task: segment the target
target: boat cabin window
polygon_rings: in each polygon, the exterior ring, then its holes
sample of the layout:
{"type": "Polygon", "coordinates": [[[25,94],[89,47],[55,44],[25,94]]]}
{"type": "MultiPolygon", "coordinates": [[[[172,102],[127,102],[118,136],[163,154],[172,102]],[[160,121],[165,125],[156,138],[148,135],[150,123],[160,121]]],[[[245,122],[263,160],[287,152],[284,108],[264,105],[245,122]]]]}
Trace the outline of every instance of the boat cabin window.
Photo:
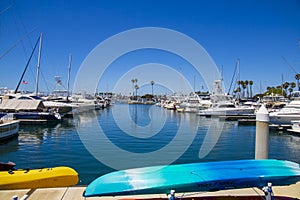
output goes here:
{"type": "Polygon", "coordinates": [[[31,98],[23,96],[17,99],[21,100],[31,100],[31,98]]]}
{"type": "Polygon", "coordinates": [[[232,104],[228,104],[224,105],[220,105],[219,108],[234,108],[236,107],[232,104]]]}

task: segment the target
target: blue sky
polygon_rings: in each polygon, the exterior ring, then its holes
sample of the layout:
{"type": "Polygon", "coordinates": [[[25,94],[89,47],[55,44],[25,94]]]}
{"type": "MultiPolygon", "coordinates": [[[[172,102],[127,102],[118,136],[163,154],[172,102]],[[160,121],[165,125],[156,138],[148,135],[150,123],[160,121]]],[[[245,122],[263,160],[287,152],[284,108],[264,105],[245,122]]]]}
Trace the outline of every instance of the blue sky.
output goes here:
{"type": "MultiPolygon", "coordinates": [[[[62,77],[62,81],[66,86],[68,58],[71,52],[73,56],[71,78],[71,86],[74,82],[78,69],[86,57],[99,43],[116,34],[131,29],[145,27],[159,27],[171,29],[182,33],[192,38],[202,45],[222,72],[225,86],[228,90],[237,60],[240,59],[240,75],[242,80],[254,80],[254,92],[259,92],[261,85],[263,90],[268,86],[276,86],[281,84],[282,74],[285,81],[295,81],[294,72],[289,65],[293,66],[294,70],[300,73],[300,53],[299,49],[300,29],[300,1],[293,0],[285,1],[274,0],[266,1],[205,0],[195,1],[131,1],[127,0],[111,1],[72,1],[2,0],[0,4],[0,56],[4,55],[0,60],[0,87],[6,86],[11,89],[15,88],[25,66],[31,51],[40,33],[43,32],[43,47],[42,51],[40,87],[42,91],[51,92],[55,87],[55,81],[54,76],[58,75],[62,77]],[[17,42],[22,38],[22,42],[17,42]],[[15,47],[9,51],[16,43],[15,47]]],[[[99,84],[99,91],[112,90],[118,68],[122,65],[132,65],[155,62],[167,63],[172,66],[175,61],[163,53],[151,51],[141,53],[116,62],[114,67],[108,72],[99,84]]],[[[20,88],[34,91],[35,76],[37,61],[37,54],[36,52],[24,79],[30,83],[20,88]]],[[[188,68],[183,73],[192,84],[196,80],[195,86],[198,91],[204,84],[200,77],[188,68]]],[[[129,81],[126,95],[132,90],[132,85],[129,81]]],[[[150,92],[150,85],[144,87],[145,93],[150,92]]],[[[155,82],[155,72],[152,78],[155,82]]],[[[183,63],[182,68],[186,68],[183,63]]]]}

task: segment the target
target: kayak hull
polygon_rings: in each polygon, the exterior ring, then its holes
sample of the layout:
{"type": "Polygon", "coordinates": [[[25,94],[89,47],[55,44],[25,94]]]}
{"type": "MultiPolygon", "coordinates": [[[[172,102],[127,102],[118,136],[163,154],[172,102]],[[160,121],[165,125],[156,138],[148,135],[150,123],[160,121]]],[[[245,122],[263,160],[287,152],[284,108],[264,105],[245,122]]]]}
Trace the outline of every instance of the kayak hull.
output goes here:
{"type": "Polygon", "coordinates": [[[218,190],[266,186],[269,181],[274,185],[287,185],[295,183],[300,180],[300,169],[299,164],[287,161],[273,160],[240,160],[238,161],[228,161],[186,164],[176,165],[149,167],[125,170],[110,173],[102,176],[93,181],[86,189],[83,194],[84,197],[99,196],[113,196],[126,195],[145,194],[168,193],[172,189],[178,192],[216,191],[218,190]]]}
{"type": "Polygon", "coordinates": [[[0,189],[4,190],[5,189],[29,189],[44,188],[59,187],[63,187],[75,185],[78,183],[78,173],[74,169],[67,167],[57,167],[53,168],[49,168],[35,169],[25,170],[3,171],[0,172],[0,189]]]}

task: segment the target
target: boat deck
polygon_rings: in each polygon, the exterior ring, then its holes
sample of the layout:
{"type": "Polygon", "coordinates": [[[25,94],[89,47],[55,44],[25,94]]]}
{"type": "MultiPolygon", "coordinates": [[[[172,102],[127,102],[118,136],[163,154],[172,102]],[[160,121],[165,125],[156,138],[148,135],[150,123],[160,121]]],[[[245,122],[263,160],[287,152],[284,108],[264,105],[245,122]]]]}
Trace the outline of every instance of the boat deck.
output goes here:
{"type": "MultiPolygon", "coordinates": [[[[86,198],[82,197],[83,192],[86,188],[79,186],[77,187],[50,188],[32,190],[28,189],[20,190],[0,190],[0,199],[10,200],[13,196],[17,195],[19,200],[26,195],[28,195],[27,200],[38,200],[42,199],[61,200],[82,200],[86,199],[97,200],[107,200],[120,199],[124,200],[143,199],[167,199],[166,194],[143,195],[129,196],[103,197],[92,197],[86,198]]],[[[230,198],[239,199],[259,199],[265,194],[258,188],[248,188],[244,189],[226,190],[214,192],[188,193],[184,194],[183,198],[200,199],[226,199],[230,198]]],[[[274,186],[273,189],[274,195],[277,197],[289,197],[293,199],[300,199],[300,182],[296,182],[298,183],[287,186],[274,186]]],[[[182,194],[176,192],[176,197],[180,197],[182,194]]],[[[287,198],[278,198],[281,199],[289,199],[287,198]]]]}

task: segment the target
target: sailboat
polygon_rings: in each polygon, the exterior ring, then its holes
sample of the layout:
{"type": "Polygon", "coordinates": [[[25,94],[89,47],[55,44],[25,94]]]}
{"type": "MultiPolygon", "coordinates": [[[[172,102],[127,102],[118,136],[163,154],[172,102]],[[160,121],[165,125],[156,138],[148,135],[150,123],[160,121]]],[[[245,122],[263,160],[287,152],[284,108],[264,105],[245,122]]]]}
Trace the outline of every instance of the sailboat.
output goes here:
{"type": "Polygon", "coordinates": [[[35,45],[28,61],[17,86],[13,94],[4,96],[0,104],[0,115],[4,115],[8,112],[10,113],[14,113],[15,119],[25,121],[31,121],[29,122],[37,121],[41,121],[39,120],[46,121],[50,120],[53,121],[57,121],[61,120],[61,115],[55,110],[48,108],[46,108],[41,99],[32,99],[24,97],[20,98],[15,98],[19,95],[18,90],[27,69],[29,65],[30,61],[37,46],[39,44],[38,62],[37,66],[36,85],[35,94],[38,95],[38,82],[39,78],[40,62],[42,43],[42,32],[35,45]]]}

